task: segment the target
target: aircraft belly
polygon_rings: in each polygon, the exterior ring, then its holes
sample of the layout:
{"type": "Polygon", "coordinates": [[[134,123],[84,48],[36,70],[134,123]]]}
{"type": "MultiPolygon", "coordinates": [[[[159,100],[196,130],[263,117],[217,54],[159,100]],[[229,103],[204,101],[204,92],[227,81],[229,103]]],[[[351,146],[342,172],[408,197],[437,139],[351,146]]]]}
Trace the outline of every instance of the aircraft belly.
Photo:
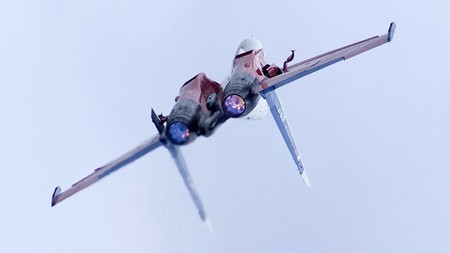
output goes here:
{"type": "Polygon", "coordinates": [[[269,110],[269,108],[266,100],[264,99],[259,99],[259,100],[255,108],[247,115],[242,119],[253,120],[260,120],[264,118],[267,114],[269,110]]]}

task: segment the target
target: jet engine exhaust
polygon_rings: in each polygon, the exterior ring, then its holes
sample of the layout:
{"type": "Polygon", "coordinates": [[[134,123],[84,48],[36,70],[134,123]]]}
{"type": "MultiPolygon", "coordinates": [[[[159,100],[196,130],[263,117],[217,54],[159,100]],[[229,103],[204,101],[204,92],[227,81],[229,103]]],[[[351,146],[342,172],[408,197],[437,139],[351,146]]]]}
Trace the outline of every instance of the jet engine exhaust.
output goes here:
{"type": "Polygon", "coordinates": [[[226,97],[226,98],[223,102],[223,106],[225,114],[230,117],[235,118],[239,117],[245,112],[246,106],[245,100],[240,96],[235,94],[233,94],[226,97]]]}
{"type": "Polygon", "coordinates": [[[168,126],[166,134],[170,141],[175,144],[180,145],[181,145],[185,143],[189,140],[190,134],[189,128],[183,123],[179,122],[174,122],[168,126]]]}

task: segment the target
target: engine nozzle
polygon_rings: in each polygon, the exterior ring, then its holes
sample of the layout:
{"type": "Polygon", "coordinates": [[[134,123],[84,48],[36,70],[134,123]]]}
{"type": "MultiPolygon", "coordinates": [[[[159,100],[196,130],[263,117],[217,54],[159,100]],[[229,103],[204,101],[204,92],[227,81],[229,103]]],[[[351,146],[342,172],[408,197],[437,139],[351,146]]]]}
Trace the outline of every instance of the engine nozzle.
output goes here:
{"type": "Polygon", "coordinates": [[[189,129],[186,124],[179,122],[173,122],[175,123],[170,124],[167,128],[166,134],[169,140],[173,143],[177,145],[181,145],[186,143],[189,139],[190,135],[190,133],[189,129]]]}
{"type": "Polygon", "coordinates": [[[223,100],[223,104],[224,112],[227,116],[234,118],[237,118],[241,116],[245,111],[246,107],[246,103],[244,99],[240,96],[235,94],[233,94],[228,96],[223,100]]]}

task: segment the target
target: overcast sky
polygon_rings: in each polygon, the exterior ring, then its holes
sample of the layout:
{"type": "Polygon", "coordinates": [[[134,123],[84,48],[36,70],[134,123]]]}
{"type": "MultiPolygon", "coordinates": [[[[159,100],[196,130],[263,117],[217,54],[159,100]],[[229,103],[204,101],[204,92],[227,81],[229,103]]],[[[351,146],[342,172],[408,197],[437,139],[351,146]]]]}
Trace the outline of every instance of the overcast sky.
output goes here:
{"type": "Polygon", "coordinates": [[[444,1],[234,1],[98,1],[46,0],[40,1],[0,0],[0,142],[2,182],[0,188],[0,252],[346,252],[450,252],[450,221],[450,32],[449,4],[444,1]],[[267,61],[281,65],[292,49],[297,49],[296,62],[369,37],[386,33],[391,20],[397,22],[397,31],[393,42],[315,73],[282,88],[279,92],[313,187],[305,187],[271,116],[259,121],[230,120],[211,137],[201,138],[182,149],[215,231],[212,236],[201,221],[170,155],[163,149],[154,152],[55,207],[50,207],[52,190],[58,185],[65,189],[103,164],[127,151],[157,132],[151,122],[150,109],[168,114],[180,87],[188,79],[200,72],[219,82],[229,73],[234,51],[243,39],[254,36],[263,43],[267,61]]]}

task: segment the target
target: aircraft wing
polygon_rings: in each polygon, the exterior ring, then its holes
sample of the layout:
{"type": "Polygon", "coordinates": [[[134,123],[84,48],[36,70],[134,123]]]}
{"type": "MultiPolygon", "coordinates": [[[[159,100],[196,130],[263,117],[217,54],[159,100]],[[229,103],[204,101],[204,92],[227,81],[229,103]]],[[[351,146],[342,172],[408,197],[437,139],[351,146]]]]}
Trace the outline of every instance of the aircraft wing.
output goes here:
{"type": "Polygon", "coordinates": [[[261,87],[258,88],[257,92],[264,93],[282,86],[295,80],[331,65],[340,61],[348,59],[354,56],[391,41],[393,38],[396,26],[394,22],[391,22],[388,33],[381,36],[375,36],[329,52],[317,56],[292,65],[288,67],[287,71],[277,76],[265,80],[261,83],[261,87]]]}
{"type": "Polygon", "coordinates": [[[150,138],[138,146],[114,160],[97,169],[91,174],[73,185],[70,188],[63,192],[61,192],[61,188],[59,186],[55,188],[52,198],[52,206],[53,206],[64,200],[69,197],[95,183],[101,179],[129,164],[153,150],[163,145],[160,140],[160,136],[159,134],[150,138]]]}

